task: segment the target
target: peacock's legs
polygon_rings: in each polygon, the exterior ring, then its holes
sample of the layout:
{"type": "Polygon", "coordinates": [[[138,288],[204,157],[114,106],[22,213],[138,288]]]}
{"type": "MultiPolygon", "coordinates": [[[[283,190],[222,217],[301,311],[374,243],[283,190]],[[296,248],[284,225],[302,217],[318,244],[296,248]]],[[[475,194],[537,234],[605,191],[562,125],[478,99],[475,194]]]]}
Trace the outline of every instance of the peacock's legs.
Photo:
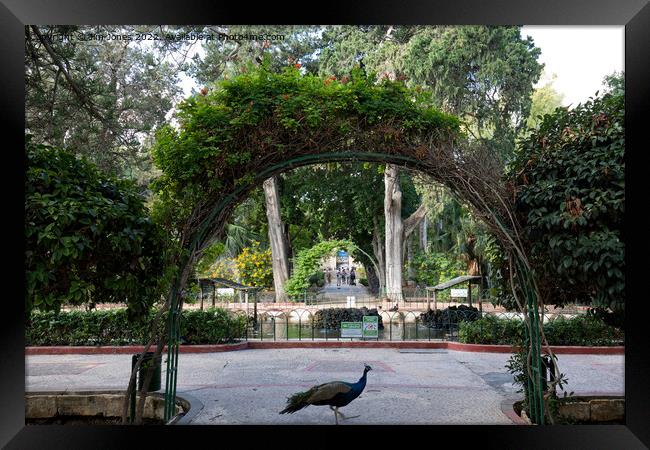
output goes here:
{"type": "Polygon", "coordinates": [[[335,415],[336,424],[338,425],[338,416],[340,415],[342,419],[350,419],[359,417],[359,415],[353,416],[346,416],[341,412],[338,409],[338,407],[330,406],[330,409],[334,411],[335,415]]]}
{"type": "Polygon", "coordinates": [[[338,414],[341,414],[338,411],[338,407],[330,406],[330,409],[334,412],[335,416],[335,424],[338,425],[338,414]]]}
{"type": "Polygon", "coordinates": [[[341,412],[339,410],[338,414],[344,419],[350,419],[359,417],[359,415],[353,416],[346,416],[341,412]]]}

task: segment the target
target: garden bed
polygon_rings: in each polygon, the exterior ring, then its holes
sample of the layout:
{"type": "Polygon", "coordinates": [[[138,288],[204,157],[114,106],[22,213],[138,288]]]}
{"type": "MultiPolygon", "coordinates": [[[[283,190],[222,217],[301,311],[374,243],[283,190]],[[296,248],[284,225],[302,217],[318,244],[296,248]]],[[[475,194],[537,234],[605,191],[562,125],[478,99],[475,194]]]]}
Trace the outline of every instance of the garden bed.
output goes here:
{"type": "MultiPolygon", "coordinates": [[[[553,408],[557,408],[554,417],[556,425],[574,425],[587,424],[612,425],[625,424],[625,398],[622,396],[574,396],[562,398],[558,398],[553,408]]],[[[527,423],[532,424],[527,414],[522,408],[523,401],[518,401],[512,404],[514,412],[527,423]]],[[[547,424],[551,423],[547,416],[547,424]]]]}

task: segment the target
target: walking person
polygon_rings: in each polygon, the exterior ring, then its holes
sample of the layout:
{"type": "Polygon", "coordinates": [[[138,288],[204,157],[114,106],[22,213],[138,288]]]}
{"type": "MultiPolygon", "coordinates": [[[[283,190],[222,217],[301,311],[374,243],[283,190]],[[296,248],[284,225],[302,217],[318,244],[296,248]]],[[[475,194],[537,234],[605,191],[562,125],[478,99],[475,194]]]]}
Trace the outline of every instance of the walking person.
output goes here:
{"type": "Polygon", "coordinates": [[[337,289],[340,289],[341,284],[341,280],[342,276],[341,272],[339,268],[337,268],[336,276],[337,282],[337,289]]]}
{"type": "Polygon", "coordinates": [[[356,279],[355,268],[353,267],[351,268],[350,277],[350,284],[352,285],[356,285],[355,280],[356,279]]]}
{"type": "Polygon", "coordinates": [[[326,280],[328,285],[331,284],[332,278],[331,268],[327,268],[326,271],[326,280]]]}

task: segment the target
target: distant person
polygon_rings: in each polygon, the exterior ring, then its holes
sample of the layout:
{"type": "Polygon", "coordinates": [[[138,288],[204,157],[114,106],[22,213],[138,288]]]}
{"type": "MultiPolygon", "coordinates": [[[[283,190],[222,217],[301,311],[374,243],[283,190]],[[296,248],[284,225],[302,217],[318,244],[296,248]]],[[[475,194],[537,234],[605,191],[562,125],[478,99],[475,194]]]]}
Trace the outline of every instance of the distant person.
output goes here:
{"type": "Polygon", "coordinates": [[[337,280],[337,287],[339,290],[341,285],[341,281],[342,275],[340,269],[337,268],[336,278],[337,280]]]}
{"type": "Polygon", "coordinates": [[[350,284],[352,285],[356,285],[356,281],[355,283],[356,277],[355,268],[353,267],[351,268],[350,277],[350,284]]]}
{"type": "Polygon", "coordinates": [[[327,268],[326,271],[326,280],[328,285],[331,284],[332,278],[331,268],[327,268]]]}
{"type": "Polygon", "coordinates": [[[342,280],[344,284],[348,284],[349,279],[349,275],[346,268],[344,268],[342,272],[342,280]]]}

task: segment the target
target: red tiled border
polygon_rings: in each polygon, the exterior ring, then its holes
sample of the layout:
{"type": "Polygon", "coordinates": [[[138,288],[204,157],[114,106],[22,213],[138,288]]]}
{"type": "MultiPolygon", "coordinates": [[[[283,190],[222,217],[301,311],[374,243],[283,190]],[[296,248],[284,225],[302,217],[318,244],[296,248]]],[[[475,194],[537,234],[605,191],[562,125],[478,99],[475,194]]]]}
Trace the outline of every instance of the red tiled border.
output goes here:
{"type": "MultiPolygon", "coordinates": [[[[469,352],[512,353],[513,347],[506,345],[495,345],[465,344],[453,342],[405,341],[248,341],[235,344],[207,345],[180,345],[180,353],[206,353],[254,349],[310,348],[401,348],[424,349],[444,349],[469,352]]],[[[131,354],[143,351],[144,346],[43,346],[39,347],[25,347],[25,355],[89,354],[131,354]]],[[[551,346],[551,350],[557,354],[592,354],[601,355],[624,354],[626,348],[622,346],[604,347],[551,346]]]]}

